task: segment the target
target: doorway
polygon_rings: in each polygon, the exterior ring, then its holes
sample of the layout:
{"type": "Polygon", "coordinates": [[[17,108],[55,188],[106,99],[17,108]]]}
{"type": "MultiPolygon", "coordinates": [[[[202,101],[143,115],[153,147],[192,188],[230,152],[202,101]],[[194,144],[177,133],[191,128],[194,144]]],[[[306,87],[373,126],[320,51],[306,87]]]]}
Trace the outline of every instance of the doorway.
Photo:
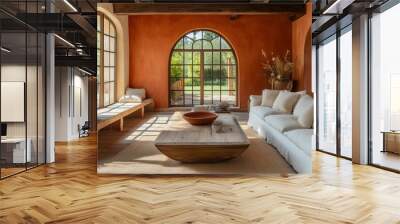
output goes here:
{"type": "Polygon", "coordinates": [[[195,30],[186,34],[177,41],[171,53],[169,67],[169,106],[213,105],[223,101],[228,103],[232,106],[237,106],[237,61],[235,53],[231,46],[224,37],[213,31],[207,30],[195,30]]]}

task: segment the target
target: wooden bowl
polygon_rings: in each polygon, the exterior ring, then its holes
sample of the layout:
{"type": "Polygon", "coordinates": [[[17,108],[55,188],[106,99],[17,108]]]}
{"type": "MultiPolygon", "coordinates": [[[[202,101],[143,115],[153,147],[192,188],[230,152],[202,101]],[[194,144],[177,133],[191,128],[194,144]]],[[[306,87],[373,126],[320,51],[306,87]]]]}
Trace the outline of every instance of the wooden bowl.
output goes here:
{"type": "Polygon", "coordinates": [[[212,124],[214,120],[218,117],[218,115],[214,113],[206,111],[197,111],[195,112],[189,112],[184,114],[183,117],[186,121],[193,125],[208,125],[212,124]]]}

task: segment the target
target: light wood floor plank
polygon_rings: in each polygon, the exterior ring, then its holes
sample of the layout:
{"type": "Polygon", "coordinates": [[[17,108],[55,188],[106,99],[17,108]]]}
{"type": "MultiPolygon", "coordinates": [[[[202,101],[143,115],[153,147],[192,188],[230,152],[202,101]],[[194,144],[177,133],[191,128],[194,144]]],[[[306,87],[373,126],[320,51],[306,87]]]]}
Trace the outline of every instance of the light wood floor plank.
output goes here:
{"type": "Polygon", "coordinates": [[[124,176],[97,176],[96,171],[96,142],[94,136],[67,144],[57,144],[56,163],[40,167],[7,179],[0,182],[0,223],[175,223],[384,223],[400,223],[400,175],[367,166],[354,165],[349,161],[316,152],[314,156],[314,173],[310,175],[291,175],[287,177],[276,176],[260,177],[168,177],[158,176],[146,177],[124,176]]]}

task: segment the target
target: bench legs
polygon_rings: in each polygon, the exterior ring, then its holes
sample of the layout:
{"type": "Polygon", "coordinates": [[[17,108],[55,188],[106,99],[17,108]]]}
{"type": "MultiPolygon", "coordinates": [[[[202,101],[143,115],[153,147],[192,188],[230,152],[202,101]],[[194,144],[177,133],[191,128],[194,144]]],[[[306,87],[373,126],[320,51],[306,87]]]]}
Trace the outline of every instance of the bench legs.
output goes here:
{"type": "Polygon", "coordinates": [[[141,111],[141,118],[143,119],[145,114],[145,110],[144,106],[142,106],[141,111]]]}
{"type": "Polygon", "coordinates": [[[123,131],[123,127],[124,123],[123,125],[124,119],[125,118],[121,117],[120,122],[120,131],[123,131]]]}

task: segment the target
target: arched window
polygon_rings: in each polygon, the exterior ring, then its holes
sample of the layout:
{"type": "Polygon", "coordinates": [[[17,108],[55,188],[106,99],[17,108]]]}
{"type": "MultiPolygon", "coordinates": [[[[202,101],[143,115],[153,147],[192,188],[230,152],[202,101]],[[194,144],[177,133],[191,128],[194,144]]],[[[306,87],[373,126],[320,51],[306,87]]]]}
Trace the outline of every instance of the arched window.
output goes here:
{"type": "Polygon", "coordinates": [[[106,16],[98,12],[97,19],[97,106],[101,108],[107,106],[116,102],[116,96],[115,92],[116,86],[116,76],[115,78],[116,70],[116,38],[117,38],[115,26],[106,16]]]}
{"type": "Polygon", "coordinates": [[[234,51],[230,45],[221,35],[209,30],[196,30],[186,34],[181,38],[177,42],[173,48],[170,58],[169,81],[169,106],[178,106],[209,105],[225,101],[234,106],[237,106],[237,62],[234,51]]]}

